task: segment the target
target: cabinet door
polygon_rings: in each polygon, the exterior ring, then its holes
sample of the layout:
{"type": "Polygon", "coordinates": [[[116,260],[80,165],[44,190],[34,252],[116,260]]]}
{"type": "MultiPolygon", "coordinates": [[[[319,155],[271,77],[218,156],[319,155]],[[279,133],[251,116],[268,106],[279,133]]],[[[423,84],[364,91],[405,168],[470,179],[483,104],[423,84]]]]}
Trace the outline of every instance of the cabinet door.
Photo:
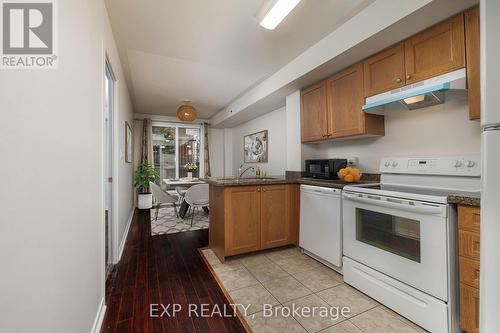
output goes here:
{"type": "Polygon", "coordinates": [[[403,43],[398,43],[398,44],[383,51],[367,59],[363,62],[364,72],[364,93],[365,97],[371,96],[379,93],[384,92],[403,86],[405,84],[404,53],[403,43]]]}
{"type": "Polygon", "coordinates": [[[466,53],[467,69],[467,80],[469,104],[469,116],[471,120],[480,118],[480,30],[479,5],[465,12],[466,53]]]}
{"type": "Polygon", "coordinates": [[[327,122],[326,99],[326,85],[324,81],[306,89],[301,92],[301,130],[302,142],[317,141],[326,138],[327,132],[327,122]]]}
{"type": "Polygon", "coordinates": [[[463,331],[470,333],[479,333],[479,290],[475,288],[470,287],[464,284],[460,284],[460,326],[463,331]]]}
{"type": "Polygon", "coordinates": [[[227,206],[225,211],[226,231],[226,256],[254,251],[260,249],[260,187],[250,186],[229,188],[225,192],[227,206]]]}
{"type": "Polygon", "coordinates": [[[412,37],[405,41],[406,85],[461,68],[465,67],[465,62],[464,19],[462,13],[422,32],[412,37]]]}
{"type": "Polygon", "coordinates": [[[355,135],[364,134],[364,114],[362,107],[364,101],[363,86],[363,79],[362,64],[360,63],[349,68],[335,75],[327,80],[327,96],[328,118],[328,137],[335,138],[355,135]]]}
{"type": "Polygon", "coordinates": [[[261,249],[276,247],[286,245],[291,243],[290,216],[289,212],[290,208],[290,202],[289,193],[287,185],[276,185],[272,186],[263,186],[261,194],[261,249]]]}

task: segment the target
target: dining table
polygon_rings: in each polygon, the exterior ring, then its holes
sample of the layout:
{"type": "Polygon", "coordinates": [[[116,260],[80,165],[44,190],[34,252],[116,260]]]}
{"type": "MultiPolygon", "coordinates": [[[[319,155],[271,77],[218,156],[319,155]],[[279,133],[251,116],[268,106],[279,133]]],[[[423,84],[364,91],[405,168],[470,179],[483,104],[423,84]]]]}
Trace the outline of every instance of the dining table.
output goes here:
{"type": "MultiPolygon", "coordinates": [[[[168,189],[175,188],[179,196],[182,196],[182,193],[186,191],[181,189],[188,188],[192,186],[205,183],[197,178],[187,179],[189,178],[180,178],[178,179],[163,179],[163,181],[166,185],[168,189]]],[[[189,209],[189,204],[185,203],[187,202],[181,198],[181,203],[178,214],[183,219],[188,211],[189,209]]],[[[204,211],[208,213],[208,207],[204,207],[204,211]]]]}
{"type": "Polygon", "coordinates": [[[189,178],[180,178],[178,179],[163,179],[163,182],[169,187],[190,187],[194,185],[201,184],[205,183],[197,178],[187,179],[189,178]]]}

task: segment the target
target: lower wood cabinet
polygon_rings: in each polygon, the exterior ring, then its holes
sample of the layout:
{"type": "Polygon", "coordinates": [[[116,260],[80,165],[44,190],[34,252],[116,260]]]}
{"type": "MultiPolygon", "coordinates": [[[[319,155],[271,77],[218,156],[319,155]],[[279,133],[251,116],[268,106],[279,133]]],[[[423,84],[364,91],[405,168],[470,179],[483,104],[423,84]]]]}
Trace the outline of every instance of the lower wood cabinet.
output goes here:
{"type": "Polygon", "coordinates": [[[290,200],[290,192],[287,185],[264,186],[261,189],[260,225],[261,237],[261,248],[263,249],[276,247],[290,244],[291,239],[290,200]]]}
{"type": "Polygon", "coordinates": [[[471,287],[467,285],[460,283],[460,325],[461,329],[465,332],[471,333],[475,333],[479,332],[479,289],[471,287]]]}
{"type": "Polygon", "coordinates": [[[225,257],[235,255],[292,244],[297,244],[298,240],[299,192],[299,185],[293,184],[277,185],[245,186],[223,187],[210,186],[210,246],[220,260],[224,261],[225,257]]]}
{"type": "Polygon", "coordinates": [[[259,192],[260,187],[235,187],[227,190],[225,195],[226,199],[226,219],[232,222],[226,225],[226,239],[227,243],[226,247],[229,255],[248,252],[259,250],[261,245],[260,213],[261,207],[261,200],[259,192]]]}
{"type": "Polygon", "coordinates": [[[474,333],[479,332],[479,288],[480,266],[480,208],[460,205],[458,209],[459,241],[459,258],[460,302],[460,326],[463,331],[470,333],[474,333]]]}

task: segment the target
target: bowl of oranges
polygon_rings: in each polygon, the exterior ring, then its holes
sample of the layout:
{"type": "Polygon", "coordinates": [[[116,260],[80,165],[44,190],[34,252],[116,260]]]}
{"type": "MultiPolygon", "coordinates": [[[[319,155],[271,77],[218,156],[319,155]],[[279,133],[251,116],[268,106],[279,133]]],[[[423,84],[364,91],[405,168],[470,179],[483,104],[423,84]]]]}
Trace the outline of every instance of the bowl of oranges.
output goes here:
{"type": "Polygon", "coordinates": [[[352,167],[347,167],[339,170],[337,174],[340,180],[341,180],[348,183],[358,182],[361,178],[362,174],[358,168],[352,167]]]}

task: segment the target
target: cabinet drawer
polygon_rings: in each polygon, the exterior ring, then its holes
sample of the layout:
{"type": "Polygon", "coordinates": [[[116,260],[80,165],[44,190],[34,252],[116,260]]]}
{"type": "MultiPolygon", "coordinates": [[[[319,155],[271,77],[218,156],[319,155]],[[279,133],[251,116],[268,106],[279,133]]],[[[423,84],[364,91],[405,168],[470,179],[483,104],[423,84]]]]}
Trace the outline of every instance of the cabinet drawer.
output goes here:
{"type": "Polygon", "coordinates": [[[461,283],[460,288],[460,326],[463,331],[470,333],[479,333],[479,290],[468,286],[461,283]]]}
{"type": "Polygon", "coordinates": [[[480,258],[480,237],[479,233],[461,230],[459,232],[459,255],[472,259],[479,260],[480,258]]]}
{"type": "Polygon", "coordinates": [[[458,219],[459,229],[464,230],[480,233],[480,207],[462,206],[461,204],[458,208],[458,219]]]}
{"type": "Polygon", "coordinates": [[[459,257],[460,275],[460,282],[468,285],[475,288],[479,288],[480,265],[479,261],[463,257],[459,257]]]}

